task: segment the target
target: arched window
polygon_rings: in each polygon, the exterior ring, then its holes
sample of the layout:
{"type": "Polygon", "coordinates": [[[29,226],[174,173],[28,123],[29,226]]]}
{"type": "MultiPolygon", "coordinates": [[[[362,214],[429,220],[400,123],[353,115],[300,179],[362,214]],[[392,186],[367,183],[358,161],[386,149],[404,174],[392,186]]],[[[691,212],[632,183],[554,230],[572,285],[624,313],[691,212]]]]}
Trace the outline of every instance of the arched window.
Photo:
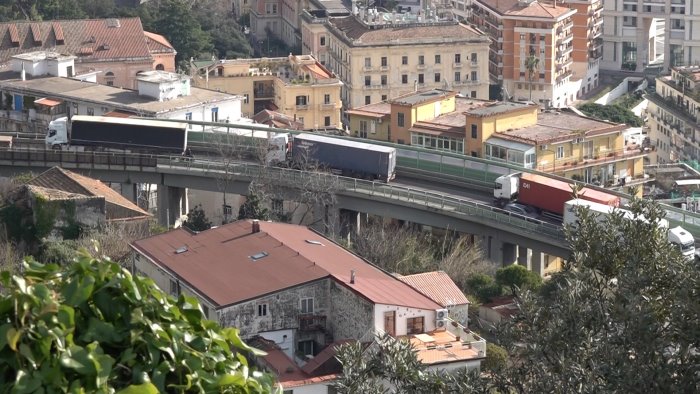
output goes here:
{"type": "Polygon", "coordinates": [[[155,68],[157,70],[164,71],[164,65],[162,64],[157,64],[155,68]]]}
{"type": "Polygon", "coordinates": [[[106,85],[110,86],[114,86],[114,82],[115,76],[113,72],[109,71],[105,73],[105,77],[106,85]]]}

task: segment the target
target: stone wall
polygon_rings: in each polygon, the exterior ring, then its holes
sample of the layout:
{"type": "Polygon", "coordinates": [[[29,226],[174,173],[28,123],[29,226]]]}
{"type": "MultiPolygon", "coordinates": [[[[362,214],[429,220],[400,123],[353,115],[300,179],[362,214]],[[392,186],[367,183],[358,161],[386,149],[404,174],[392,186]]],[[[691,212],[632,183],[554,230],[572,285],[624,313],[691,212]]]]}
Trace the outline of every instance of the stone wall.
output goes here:
{"type": "Polygon", "coordinates": [[[344,339],[360,339],[369,332],[374,333],[374,324],[373,320],[374,306],[372,303],[341,284],[334,282],[330,286],[330,299],[332,311],[329,317],[329,327],[335,340],[344,339]]]}

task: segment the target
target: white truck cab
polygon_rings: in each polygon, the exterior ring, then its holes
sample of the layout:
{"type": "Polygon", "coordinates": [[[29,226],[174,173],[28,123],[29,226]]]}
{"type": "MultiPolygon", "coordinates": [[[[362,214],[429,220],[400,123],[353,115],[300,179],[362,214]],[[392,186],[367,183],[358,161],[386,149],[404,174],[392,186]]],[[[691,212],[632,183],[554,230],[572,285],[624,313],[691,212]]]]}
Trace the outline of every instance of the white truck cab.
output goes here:
{"type": "Polygon", "coordinates": [[[515,173],[513,174],[503,175],[499,177],[495,180],[494,191],[494,198],[499,201],[511,201],[517,196],[521,174],[522,173],[515,173]]]}
{"type": "Polygon", "coordinates": [[[668,230],[668,241],[680,248],[681,253],[689,260],[694,260],[695,256],[695,241],[693,236],[686,230],[680,226],[678,226],[668,230]]]}
{"type": "Polygon", "coordinates": [[[67,117],[63,117],[54,120],[49,123],[47,134],[45,140],[46,146],[49,148],[58,148],[69,143],[68,132],[68,121],[67,117]]]}

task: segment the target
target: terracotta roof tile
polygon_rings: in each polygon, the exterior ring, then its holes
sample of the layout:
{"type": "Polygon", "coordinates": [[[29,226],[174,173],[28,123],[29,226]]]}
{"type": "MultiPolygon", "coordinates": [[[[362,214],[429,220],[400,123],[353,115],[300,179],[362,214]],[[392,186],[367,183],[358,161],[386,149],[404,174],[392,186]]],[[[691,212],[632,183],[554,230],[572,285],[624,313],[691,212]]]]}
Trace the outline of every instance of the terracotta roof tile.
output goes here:
{"type": "Polygon", "coordinates": [[[468,304],[469,302],[465,295],[457,286],[445,271],[435,271],[405,276],[399,276],[398,278],[409,285],[430,298],[444,307],[459,305],[468,304]]]}
{"type": "Polygon", "coordinates": [[[375,304],[397,305],[430,310],[440,309],[441,306],[404,283],[320,235],[304,227],[280,223],[260,222],[260,232],[252,233],[252,226],[250,221],[240,221],[194,234],[182,228],[137,241],[131,245],[135,250],[147,256],[162,268],[169,270],[219,306],[233,304],[302,284],[329,277],[375,304]],[[262,252],[268,253],[265,257],[255,261],[249,257],[262,252]],[[175,250],[186,245],[188,252],[176,254],[175,250]],[[355,283],[350,283],[351,270],[355,270],[355,283]]]}
{"type": "Polygon", "coordinates": [[[80,55],[76,62],[84,61],[99,61],[125,59],[136,60],[140,59],[147,60],[152,58],[141,22],[137,16],[132,18],[107,19],[58,20],[54,21],[17,21],[0,23],[0,62],[7,62],[13,56],[22,53],[45,50],[50,50],[61,53],[80,55]],[[19,46],[13,45],[13,41],[21,44],[19,46]],[[104,49],[106,44],[109,49],[104,49]]]}
{"type": "Polygon", "coordinates": [[[66,192],[91,196],[99,196],[104,197],[108,207],[106,215],[108,220],[121,219],[130,219],[150,217],[151,215],[106,185],[99,181],[58,167],[53,167],[29,181],[28,184],[48,188],[61,190],[66,192]],[[110,209],[110,204],[122,208],[120,209],[110,209]]]}
{"type": "Polygon", "coordinates": [[[490,41],[487,37],[470,27],[463,24],[450,24],[407,26],[387,27],[376,29],[371,29],[359,21],[353,16],[344,16],[346,17],[329,18],[329,23],[344,36],[357,43],[368,44],[383,44],[391,42],[394,45],[400,45],[402,40],[413,42],[422,39],[431,39],[438,38],[451,39],[474,40],[484,42],[490,41]]]}
{"type": "Polygon", "coordinates": [[[524,5],[518,0],[479,0],[476,2],[480,3],[504,16],[512,16],[548,18],[556,19],[572,11],[571,7],[557,5],[555,7],[553,3],[543,3],[535,0],[528,4],[524,5]]]}
{"type": "Polygon", "coordinates": [[[174,53],[176,52],[174,48],[170,42],[163,36],[155,33],[144,31],[144,34],[147,39],[147,43],[149,50],[153,53],[174,53]]]}

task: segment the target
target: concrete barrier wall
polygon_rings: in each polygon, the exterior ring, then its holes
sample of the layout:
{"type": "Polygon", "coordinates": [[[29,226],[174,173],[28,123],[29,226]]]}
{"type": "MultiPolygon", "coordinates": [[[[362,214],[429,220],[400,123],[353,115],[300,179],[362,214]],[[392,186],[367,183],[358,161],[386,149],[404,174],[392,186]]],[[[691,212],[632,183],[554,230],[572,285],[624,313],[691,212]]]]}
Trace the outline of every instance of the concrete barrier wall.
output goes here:
{"type": "Polygon", "coordinates": [[[611,103],[615,100],[628,92],[629,82],[637,82],[643,79],[642,77],[626,77],[620,84],[610,91],[595,101],[596,104],[607,105],[611,103]]]}

